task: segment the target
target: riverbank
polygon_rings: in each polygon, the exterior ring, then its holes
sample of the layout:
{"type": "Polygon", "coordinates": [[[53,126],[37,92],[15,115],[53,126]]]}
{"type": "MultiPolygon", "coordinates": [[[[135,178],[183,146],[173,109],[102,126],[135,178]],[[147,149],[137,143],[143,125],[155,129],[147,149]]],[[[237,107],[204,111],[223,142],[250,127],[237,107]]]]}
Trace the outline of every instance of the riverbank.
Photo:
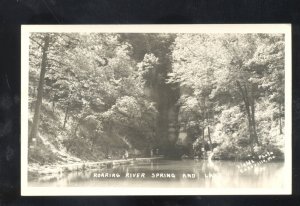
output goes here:
{"type": "Polygon", "coordinates": [[[133,158],[114,160],[104,160],[96,162],[78,162],[70,164],[57,164],[49,165],[29,164],[28,167],[28,175],[31,177],[37,177],[35,176],[54,174],[66,173],[74,171],[83,171],[87,169],[104,169],[111,168],[118,165],[126,165],[138,163],[144,163],[142,162],[148,163],[155,160],[162,159],[165,157],[161,156],[155,156],[157,157],[141,158],[133,158]]]}
{"type": "Polygon", "coordinates": [[[164,159],[152,161],[151,163],[143,163],[129,164],[118,166],[114,166],[109,169],[89,169],[67,173],[40,175],[34,178],[28,178],[28,185],[31,187],[50,187],[54,188],[67,187],[102,187],[106,188],[121,187],[165,187],[167,188],[171,186],[175,188],[184,187],[191,187],[216,188],[221,186],[225,188],[269,188],[280,187],[284,181],[285,171],[283,162],[266,162],[251,166],[251,162],[245,164],[245,166],[239,162],[222,160],[209,162],[206,160],[197,161],[191,160],[170,160],[163,158],[164,159]]]}

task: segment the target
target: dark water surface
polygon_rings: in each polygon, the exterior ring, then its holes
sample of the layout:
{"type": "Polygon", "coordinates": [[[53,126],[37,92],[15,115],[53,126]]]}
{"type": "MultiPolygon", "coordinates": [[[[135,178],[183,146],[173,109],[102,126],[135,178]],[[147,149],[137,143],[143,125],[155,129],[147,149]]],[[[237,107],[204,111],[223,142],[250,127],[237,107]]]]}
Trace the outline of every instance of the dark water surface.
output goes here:
{"type": "Polygon", "coordinates": [[[284,163],[280,162],[268,162],[257,165],[243,167],[245,171],[241,171],[241,165],[245,162],[224,161],[190,160],[175,161],[167,160],[155,160],[154,162],[148,163],[140,163],[132,165],[122,165],[109,169],[93,170],[89,170],[64,174],[48,175],[33,179],[29,181],[29,186],[65,187],[68,186],[74,187],[79,186],[132,187],[189,187],[212,188],[283,188],[284,167],[284,163]]]}

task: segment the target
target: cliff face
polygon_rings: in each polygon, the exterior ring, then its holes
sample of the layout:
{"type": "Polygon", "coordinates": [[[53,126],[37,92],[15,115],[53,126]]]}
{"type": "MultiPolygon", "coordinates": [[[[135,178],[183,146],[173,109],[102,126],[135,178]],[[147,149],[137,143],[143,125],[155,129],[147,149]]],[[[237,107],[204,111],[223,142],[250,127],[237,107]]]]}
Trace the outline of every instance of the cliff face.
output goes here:
{"type": "MultiPolygon", "coordinates": [[[[164,152],[168,156],[173,156],[174,148],[178,138],[178,113],[179,109],[177,105],[178,95],[179,97],[179,92],[177,88],[167,84],[164,81],[156,87],[152,89],[152,93],[155,93],[157,97],[156,101],[157,103],[158,113],[157,130],[156,132],[158,141],[158,145],[164,152]]],[[[166,70],[158,70],[161,72],[166,72],[166,70]]]]}
{"type": "Polygon", "coordinates": [[[172,71],[171,48],[175,39],[175,35],[155,34],[124,34],[120,36],[124,41],[129,42],[133,47],[132,57],[138,62],[144,61],[145,55],[151,54],[158,59],[157,63],[151,69],[147,71],[145,94],[149,97],[156,103],[156,107],[158,111],[156,131],[156,137],[152,147],[159,148],[161,152],[168,156],[174,156],[176,143],[178,139],[179,130],[178,121],[178,115],[179,109],[177,105],[177,101],[179,97],[179,86],[166,83],[168,73],[172,71]]]}
{"type": "Polygon", "coordinates": [[[160,55],[160,64],[156,65],[155,72],[151,80],[153,82],[148,86],[150,96],[157,104],[157,108],[158,112],[156,134],[157,142],[156,146],[160,148],[165,155],[169,156],[173,156],[176,154],[172,154],[176,151],[174,150],[178,137],[179,130],[178,121],[178,116],[179,108],[177,103],[179,96],[179,87],[176,85],[167,84],[166,82],[168,73],[172,68],[170,59],[168,54],[160,55]]]}
{"type": "MultiPolygon", "coordinates": [[[[145,94],[150,97],[155,101],[158,112],[156,128],[156,135],[155,142],[153,147],[158,147],[163,152],[167,155],[173,156],[173,151],[178,139],[179,131],[178,119],[179,107],[177,103],[179,96],[179,87],[172,85],[167,85],[164,81],[154,85],[145,88],[145,94]]],[[[158,70],[161,72],[164,70],[158,70]]]]}

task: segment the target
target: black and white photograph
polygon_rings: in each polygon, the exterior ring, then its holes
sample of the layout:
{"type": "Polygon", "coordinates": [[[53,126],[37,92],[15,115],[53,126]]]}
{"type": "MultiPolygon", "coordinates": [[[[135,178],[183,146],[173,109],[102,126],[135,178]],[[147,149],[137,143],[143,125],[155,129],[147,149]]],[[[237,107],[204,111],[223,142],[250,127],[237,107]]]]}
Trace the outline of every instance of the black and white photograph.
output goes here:
{"type": "Polygon", "coordinates": [[[291,28],[290,24],[181,25],[22,25],[21,110],[21,193],[26,196],[39,195],[182,195],[291,194],[291,28]]]}

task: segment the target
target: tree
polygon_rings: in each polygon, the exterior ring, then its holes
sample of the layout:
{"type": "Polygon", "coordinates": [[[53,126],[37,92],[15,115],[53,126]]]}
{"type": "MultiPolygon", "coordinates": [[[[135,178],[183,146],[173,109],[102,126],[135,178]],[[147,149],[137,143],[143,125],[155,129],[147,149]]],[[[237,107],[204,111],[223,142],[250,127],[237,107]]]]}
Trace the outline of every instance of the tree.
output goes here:
{"type": "Polygon", "coordinates": [[[260,34],[258,46],[254,55],[252,59],[248,62],[248,66],[252,71],[256,75],[250,79],[257,84],[258,84],[259,88],[265,96],[269,97],[269,100],[277,105],[278,111],[274,114],[275,119],[279,121],[279,133],[282,134],[283,132],[282,127],[283,129],[282,118],[284,113],[283,109],[284,99],[284,41],[284,35],[269,35],[260,34]]]}
{"type": "Polygon", "coordinates": [[[35,90],[37,79],[45,81],[42,87],[44,92],[38,95],[44,101],[40,105],[40,115],[41,123],[39,128],[43,133],[42,141],[50,141],[60,149],[66,147],[68,152],[84,157],[90,155],[94,158],[101,157],[104,151],[107,155],[115,148],[132,145],[136,148],[143,150],[153,143],[154,138],[157,112],[155,105],[144,93],[145,80],[140,74],[136,60],[131,57],[133,47],[126,41],[120,41],[120,34],[103,34],[97,33],[83,34],[63,33],[47,34],[51,39],[48,46],[46,71],[40,79],[38,77],[43,50],[42,38],[43,34],[36,33],[31,36],[32,41],[30,45],[30,103],[36,99],[35,90]],[[139,115],[132,115],[137,111],[139,115]],[[80,150],[77,145],[81,145],[80,150]]]}
{"type": "Polygon", "coordinates": [[[34,139],[36,139],[37,135],[40,117],[40,113],[42,102],[43,95],[44,79],[47,67],[48,55],[49,46],[50,42],[50,38],[49,34],[44,34],[46,35],[42,35],[42,37],[38,36],[39,37],[32,37],[33,41],[38,44],[42,47],[42,57],[41,64],[40,75],[39,79],[38,88],[37,99],[35,105],[33,121],[32,126],[30,133],[29,140],[31,141],[34,139]],[[38,42],[37,38],[39,38],[41,43],[38,42]]]}
{"type": "Polygon", "coordinates": [[[180,115],[181,123],[183,123],[186,131],[190,134],[193,129],[198,132],[198,138],[202,139],[203,144],[206,142],[205,137],[205,129],[207,132],[207,136],[209,144],[210,150],[212,150],[211,127],[214,121],[214,105],[210,96],[211,93],[215,86],[214,75],[215,70],[222,66],[222,62],[218,61],[220,56],[217,49],[219,45],[216,37],[205,35],[181,34],[176,38],[172,55],[173,59],[173,71],[168,74],[168,83],[176,83],[180,84],[181,96],[179,102],[180,106],[180,115]]]}
{"type": "Polygon", "coordinates": [[[53,70],[57,72],[57,68],[58,68],[65,64],[61,61],[58,61],[64,58],[64,52],[73,47],[75,43],[72,35],[63,34],[41,33],[32,33],[30,37],[31,44],[30,45],[30,72],[32,73],[37,72],[31,77],[35,79],[34,75],[38,73],[39,66],[40,68],[39,77],[37,89],[37,93],[35,105],[33,121],[32,126],[30,132],[30,142],[32,139],[36,139],[38,132],[42,102],[42,101],[46,94],[44,93],[45,87],[47,93],[47,83],[51,80],[55,82],[55,79],[51,78],[51,75],[59,75],[53,73],[53,70]],[[46,75],[49,73],[50,77],[46,75]]]}
{"type": "MultiPolygon", "coordinates": [[[[172,54],[173,60],[173,70],[168,74],[169,78],[168,83],[179,83],[181,88],[180,109],[182,112],[181,118],[187,126],[194,121],[201,129],[207,127],[207,136],[209,140],[211,127],[213,127],[213,134],[217,134],[219,129],[223,131],[219,135],[222,133],[223,139],[230,139],[229,135],[237,134],[236,139],[244,139],[244,133],[248,135],[247,144],[243,144],[241,140],[231,144],[238,144],[250,147],[253,154],[255,145],[260,145],[260,141],[264,140],[267,137],[259,137],[258,132],[262,133],[262,128],[257,128],[257,108],[261,114],[261,104],[267,99],[273,101],[282,102],[283,95],[284,49],[283,39],[281,35],[265,34],[182,34],[177,36],[172,54]],[[242,120],[246,121],[247,131],[242,128],[227,124],[229,120],[233,125],[237,122],[232,122],[227,118],[231,118],[228,112],[236,111],[237,107],[246,117],[237,119],[243,126],[242,120]],[[184,112],[188,118],[184,118],[184,112]],[[218,121],[214,121],[216,115],[218,121]]],[[[279,121],[279,125],[281,119],[276,116],[279,121]]],[[[220,139],[215,136],[214,139],[220,139]]]]}

